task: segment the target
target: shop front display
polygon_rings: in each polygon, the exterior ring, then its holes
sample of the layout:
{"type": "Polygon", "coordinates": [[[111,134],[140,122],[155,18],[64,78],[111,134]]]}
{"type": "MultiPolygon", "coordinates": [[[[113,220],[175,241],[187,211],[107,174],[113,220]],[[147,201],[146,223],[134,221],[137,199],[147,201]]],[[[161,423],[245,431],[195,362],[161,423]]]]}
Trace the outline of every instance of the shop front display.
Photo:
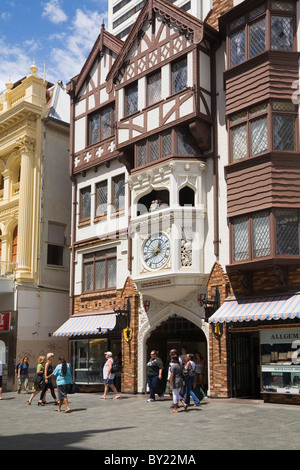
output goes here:
{"type": "Polygon", "coordinates": [[[299,355],[300,349],[300,328],[283,328],[281,329],[268,329],[260,331],[261,363],[261,371],[262,393],[296,394],[300,394],[300,359],[299,355]]]}

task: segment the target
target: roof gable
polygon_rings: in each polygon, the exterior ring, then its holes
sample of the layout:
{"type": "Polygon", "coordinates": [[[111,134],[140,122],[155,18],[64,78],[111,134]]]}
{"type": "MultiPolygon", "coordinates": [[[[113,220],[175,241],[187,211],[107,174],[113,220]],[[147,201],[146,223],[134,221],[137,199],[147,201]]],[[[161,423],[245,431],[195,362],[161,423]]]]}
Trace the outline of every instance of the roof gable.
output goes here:
{"type": "Polygon", "coordinates": [[[119,54],[121,50],[124,43],[111,34],[105,30],[104,24],[102,24],[101,31],[82,69],[80,73],[72,79],[68,85],[68,93],[77,96],[85,82],[91,71],[98,56],[102,56],[106,47],[108,49],[117,55],[119,54]]]}
{"type": "MultiPolygon", "coordinates": [[[[178,7],[170,3],[163,0],[148,0],[141,11],[128,36],[107,77],[107,81],[111,83],[116,79],[122,69],[126,65],[132,54],[132,50],[135,46],[135,43],[139,42],[143,39],[147,29],[155,23],[155,18],[160,17],[163,24],[178,30],[180,34],[184,36],[189,40],[191,44],[198,44],[202,42],[205,37],[215,40],[218,36],[217,31],[178,7]]],[[[156,36],[155,40],[157,43],[158,39],[156,36]]]]}

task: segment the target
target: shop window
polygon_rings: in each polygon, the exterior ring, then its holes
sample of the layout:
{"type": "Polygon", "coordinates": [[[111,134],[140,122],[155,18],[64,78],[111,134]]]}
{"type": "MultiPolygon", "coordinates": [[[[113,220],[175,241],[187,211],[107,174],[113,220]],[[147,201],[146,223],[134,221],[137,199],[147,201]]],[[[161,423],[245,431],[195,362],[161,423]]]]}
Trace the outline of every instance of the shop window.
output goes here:
{"type": "Polygon", "coordinates": [[[125,176],[124,174],[116,176],[112,179],[113,193],[113,204],[114,210],[115,212],[119,212],[125,209],[125,176]]]}
{"type": "Polygon", "coordinates": [[[102,290],[114,288],[116,287],[116,272],[117,266],[116,249],[110,249],[87,254],[83,255],[83,291],[85,292],[102,290]]]}
{"type": "Polygon", "coordinates": [[[125,115],[127,116],[132,114],[138,111],[138,84],[136,81],[135,83],[125,88],[125,115]]]}
{"type": "Polygon", "coordinates": [[[106,216],[107,212],[107,205],[108,191],[107,180],[106,180],[96,184],[96,202],[95,213],[95,217],[102,217],[106,216]]]}
{"type": "Polygon", "coordinates": [[[88,145],[92,145],[111,136],[115,133],[115,104],[107,106],[94,114],[89,116],[89,139],[88,145]]]}
{"type": "Polygon", "coordinates": [[[280,329],[267,329],[260,332],[261,367],[262,385],[262,392],[267,393],[295,394],[299,395],[300,391],[300,370],[299,366],[300,362],[299,356],[300,334],[299,328],[288,328],[280,329]]]}
{"type": "Polygon", "coordinates": [[[49,222],[48,227],[48,234],[47,257],[47,264],[57,266],[63,267],[64,263],[64,259],[63,254],[64,254],[65,236],[65,226],[60,224],[49,222]]]}
{"type": "Polygon", "coordinates": [[[161,71],[155,72],[157,73],[152,74],[147,77],[147,105],[149,106],[161,100],[161,71]]]}
{"type": "Polygon", "coordinates": [[[172,93],[176,93],[187,87],[187,59],[185,56],[184,58],[173,63],[172,64],[171,68],[172,78],[172,93]]]}
{"type": "Polygon", "coordinates": [[[80,190],[80,221],[87,221],[90,219],[91,215],[91,188],[90,186],[80,190]]]}

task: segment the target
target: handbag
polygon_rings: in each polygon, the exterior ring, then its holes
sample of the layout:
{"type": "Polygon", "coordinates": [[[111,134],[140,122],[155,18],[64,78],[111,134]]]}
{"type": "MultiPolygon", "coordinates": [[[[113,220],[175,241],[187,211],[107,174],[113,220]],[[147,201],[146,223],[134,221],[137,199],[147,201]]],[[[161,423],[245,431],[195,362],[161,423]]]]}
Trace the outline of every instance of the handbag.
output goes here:
{"type": "Polygon", "coordinates": [[[44,376],[41,374],[35,373],[35,375],[33,379],[33,383],[36,385],[41,385],[44,381],[44,376]]]}

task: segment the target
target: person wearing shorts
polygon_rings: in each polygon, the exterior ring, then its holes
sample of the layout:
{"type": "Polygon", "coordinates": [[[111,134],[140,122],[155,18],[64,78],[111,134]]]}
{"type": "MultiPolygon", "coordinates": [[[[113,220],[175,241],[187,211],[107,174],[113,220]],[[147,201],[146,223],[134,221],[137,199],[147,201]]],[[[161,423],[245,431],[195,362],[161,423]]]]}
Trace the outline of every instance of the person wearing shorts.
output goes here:
{"type": "Polygon", "coordinates": [[[114,391],[115,395],[114,399],[119,399],[120,397],[114,384],[114,375],[111,371],[113,363],[112,352],[108,351],[109,352],[105,352],[106,361],[103,368],[104,390],[103,396],[99,399],[105,399],[107,398],[107,394],[109,387],[114,391]]]}

